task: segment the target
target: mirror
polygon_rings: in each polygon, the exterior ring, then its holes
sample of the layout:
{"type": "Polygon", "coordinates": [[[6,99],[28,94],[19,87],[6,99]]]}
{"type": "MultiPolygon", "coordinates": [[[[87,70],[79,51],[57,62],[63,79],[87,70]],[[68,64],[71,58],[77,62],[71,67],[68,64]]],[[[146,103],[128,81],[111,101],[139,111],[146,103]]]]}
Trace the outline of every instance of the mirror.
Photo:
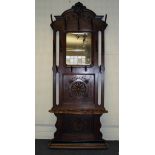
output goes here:
{"type": "Polygon", "coordinates": [[[90,65],[91,63],[91,33],[89,32],[69,32],[71,33],[66,33],[66,64],[69,65],[90,65]]]}

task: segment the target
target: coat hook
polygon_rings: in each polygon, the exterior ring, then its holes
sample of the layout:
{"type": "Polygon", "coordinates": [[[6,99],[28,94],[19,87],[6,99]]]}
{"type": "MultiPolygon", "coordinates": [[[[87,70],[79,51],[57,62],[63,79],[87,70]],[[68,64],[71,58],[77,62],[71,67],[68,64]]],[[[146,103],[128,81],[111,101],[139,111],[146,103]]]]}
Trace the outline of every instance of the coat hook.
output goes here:
{"type": "Polygon", "coordinates": [[[107,17],[107,13],[105,16],[105,22],[106,24],[107,17]]]}
{"type": "Polygon", "coordinates": [[[55,69],[56,67],[56,74],[58,71],[58,66],[56,65],[55,69]]]}
{"type": "Polygon", "coordinates": [[[102,71],[102,66],[100,64],[99,69],[100,74],[102,71]]]}
{"type": "Polygon", "coordinates": [[[53,23],[52,13],[50,17],[51,17],[51,22],[53,23]]]}

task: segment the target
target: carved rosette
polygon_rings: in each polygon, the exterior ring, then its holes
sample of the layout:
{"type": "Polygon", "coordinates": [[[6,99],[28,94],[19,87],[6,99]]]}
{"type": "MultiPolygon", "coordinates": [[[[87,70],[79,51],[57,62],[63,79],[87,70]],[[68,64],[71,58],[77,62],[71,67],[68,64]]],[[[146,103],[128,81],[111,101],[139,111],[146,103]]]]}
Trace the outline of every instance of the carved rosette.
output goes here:
{"type": "Polygon", "coordinates": [[[70,90],[71,92],[72,97],[73,96],[85,96],[86,92],[86,85],[83,81],[79,80],[75,81],[71,84],[70,90]]]}
{"type": "Polygon", "coordinates": [[[87,86],[89,82],[89,78],[87,78],[84,76],[75,76],[69,80],[69,86],[70,96],[73,97],[84,97],[88,96],[88,86],[87,86]]]}

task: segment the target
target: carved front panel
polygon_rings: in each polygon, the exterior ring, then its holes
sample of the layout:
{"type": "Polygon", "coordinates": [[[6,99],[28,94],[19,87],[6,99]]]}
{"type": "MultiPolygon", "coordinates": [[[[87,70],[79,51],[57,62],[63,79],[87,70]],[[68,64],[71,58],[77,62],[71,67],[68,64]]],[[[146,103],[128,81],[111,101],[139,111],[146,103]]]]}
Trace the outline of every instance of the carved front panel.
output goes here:
{"type": "Polygon", "coordinates": [[[82,116],[82,117],[78,115],[67,115],[62,118],[65,120],[67,119],[66,123],[64,125],[64,132],[67,133],[73,132],[76,133],[91,133],[93,130],[93,117],[91,116],[82,116]]]}
{"type": "Polygon", "coordinates": [[[63,98],[63,103],[70,104],[77,104],[75,103],[82,104],[86,104],[93,103],[94,93],[94,76],[96,75],[64,75],[63,78],[63,94],[64,100],[63,98]]]}

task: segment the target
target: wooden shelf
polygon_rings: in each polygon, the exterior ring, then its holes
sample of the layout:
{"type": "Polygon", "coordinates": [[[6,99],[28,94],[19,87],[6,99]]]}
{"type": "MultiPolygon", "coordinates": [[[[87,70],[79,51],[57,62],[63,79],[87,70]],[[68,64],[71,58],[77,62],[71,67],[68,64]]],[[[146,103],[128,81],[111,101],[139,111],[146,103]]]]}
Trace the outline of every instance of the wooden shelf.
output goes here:
{"type": "Polygon", "coordinates": [[[76,107],[69,105],[71,106],[64,106],[58,105],[60,106],[54,106],[51,110],[50,108],[49,112],[57,114],[81,114],[79,115],[84,114],[89,114],[87,115],[94,114],[101,114],[109,112],[103,107],[101,106],[96,105],[98,106],[89,106],[89,108],[86,106],[75,108],[76,107]]]}

